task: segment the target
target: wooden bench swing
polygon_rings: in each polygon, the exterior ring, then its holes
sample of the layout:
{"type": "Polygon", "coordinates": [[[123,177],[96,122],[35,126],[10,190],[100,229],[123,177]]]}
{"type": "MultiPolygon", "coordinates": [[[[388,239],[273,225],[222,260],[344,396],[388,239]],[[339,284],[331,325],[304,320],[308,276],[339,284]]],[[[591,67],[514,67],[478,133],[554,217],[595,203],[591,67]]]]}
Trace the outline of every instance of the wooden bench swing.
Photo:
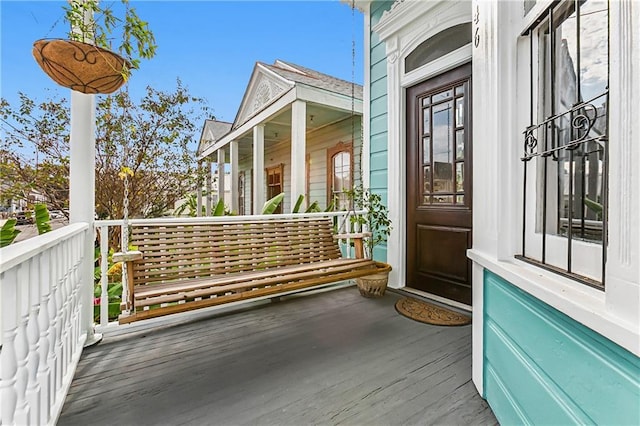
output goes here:
{"type": "Polygon", "coordinates": [[[390,265],[363,258],[362,241],[364,234],[334,235],[332,218],[250,218],[245,221],[233,221],[133,224],[129,243],[137,247],[137,251],[114,255],[114,260],[127,262],[127,289],[118,322],[124,323],[264,296],[275,295],[391,270],[390,265]],[[357,251],[355,259],[342,258],[338,242],[342,238],[351,238],[357,251]]]}

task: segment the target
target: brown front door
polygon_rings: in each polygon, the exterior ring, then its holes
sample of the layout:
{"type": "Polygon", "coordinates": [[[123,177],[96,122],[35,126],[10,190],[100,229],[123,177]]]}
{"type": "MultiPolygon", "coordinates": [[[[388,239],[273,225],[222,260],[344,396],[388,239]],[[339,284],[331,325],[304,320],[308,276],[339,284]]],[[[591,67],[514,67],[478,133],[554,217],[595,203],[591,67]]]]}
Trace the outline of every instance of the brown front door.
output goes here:
{"type": "Polygon", "coordinates": [[[466,250],[472,246],[472,180],[470,92],[471,64],[467,64],[407,89],[407,286],[471,305],[471,263],[466,256],[466,250]]]}

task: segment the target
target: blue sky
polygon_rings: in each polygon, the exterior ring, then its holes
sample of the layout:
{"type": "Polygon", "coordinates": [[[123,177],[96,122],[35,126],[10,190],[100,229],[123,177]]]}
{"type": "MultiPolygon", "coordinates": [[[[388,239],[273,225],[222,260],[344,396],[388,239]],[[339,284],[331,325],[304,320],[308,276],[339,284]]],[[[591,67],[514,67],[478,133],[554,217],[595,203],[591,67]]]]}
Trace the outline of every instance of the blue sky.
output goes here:
{"type": "MultiPolygon", "coordinates": [[[[352,39],[356,41],[355,81],[362,85],[363,73],[363,55],[362,51],[363,25],[362,15],[356,10],[353,19],[350,7],[336,0],[308,1],[131,1],[139,16],[148,22],[156,38],[158,46],[156,57],[149,61],[144,61],[128,83],[130,93],[136,100],[142,96],[147,85],[163,90],[173,90],[178,76],[194,96],[205,98],[217,119],[225,121],[233,121],[256,61],[271,63],[277,58],[301,65],[350,81],[352,77],[352,39]]],[[[0,0],[1,80],[0,95],[17,107],[17,92],[21,91],[38,100],[44,100],[53,92],[68,98],[69,91],[55,84],[39,68],[31,54],[33,41],[42,38],[65,38],[67,30],[63,21],[62,1],[14,1],[0,0]]]]}

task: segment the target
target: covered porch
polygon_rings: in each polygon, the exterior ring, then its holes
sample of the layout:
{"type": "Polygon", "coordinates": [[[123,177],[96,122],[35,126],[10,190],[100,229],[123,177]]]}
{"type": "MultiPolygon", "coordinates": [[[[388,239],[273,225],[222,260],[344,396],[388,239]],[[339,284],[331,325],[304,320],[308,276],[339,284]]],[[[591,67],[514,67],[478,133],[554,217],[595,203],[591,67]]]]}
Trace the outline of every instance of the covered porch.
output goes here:
{"type": "Polygon", "coordinates": [[[278,213],[290,213],[300,195],[305,195],[303,210],[315,201],[322,211],[334,201],[338,210],[343,208],[341,194],[361,181],[362,133],[362,86],[297,65],[278,60],[274,64],[256,63],[234,122],[226,123],[209,120],[205,122],[197,154],[204,170],[205,180],[198,190],[208,194],[204,205],[207,216],[211,210],[213,196],[223,200],[227,189],[228,210],[240,214],[260,214],[264,201],[284,191],[285,197],[278,213]],[[210,179],[214,163],[217,182],[217,191],[210,179]]]}
{"type": "Polygon", "coordinates": [[[439,327],[415,322],[399,315],[393,308],[399,294],[389,292],[381,299],[363,299],[353,286],[340,289],[290,296],[279,302],[261,301],[239,308],[199,312],[151,320],[105,331],[103,341],[98,345],[84,350],[59,420],[60,425],[85,424],[497,424],[496,420],[487,404],[478,394],[471,380],[471,327],[439,327]]]}

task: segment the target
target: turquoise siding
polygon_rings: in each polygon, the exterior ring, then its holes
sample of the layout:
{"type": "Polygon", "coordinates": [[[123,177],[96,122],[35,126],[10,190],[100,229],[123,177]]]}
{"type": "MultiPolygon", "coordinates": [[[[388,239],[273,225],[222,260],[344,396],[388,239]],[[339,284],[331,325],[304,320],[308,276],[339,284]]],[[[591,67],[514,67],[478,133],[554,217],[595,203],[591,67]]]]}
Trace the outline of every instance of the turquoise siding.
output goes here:
{"type": "MultiPolygon", "coordinates": [[[[369,88],[370,98],[370,188],[381,195],[384,203],[387,204],[387,150],[387,73],[386,50],[384,43],[381,43],[377,34],[370,32],[370,84],[369,88]]],[[[370,23],[372,28],[378,22],[384,11],[389,10],[394,1],[373,1],[370,7],[370,23]]],[[[386,261],[387,257],[387,248],[383,245],[375,247],[374,256],[377,260],[386,261]]]]}
{"type": "Polygon", "coordinates": [[[484,395],[501,424],[579,424],[640,425],[640,359],[631,353],[539,300],[531,296],[486,269],[484,275],[484,395]]]}

